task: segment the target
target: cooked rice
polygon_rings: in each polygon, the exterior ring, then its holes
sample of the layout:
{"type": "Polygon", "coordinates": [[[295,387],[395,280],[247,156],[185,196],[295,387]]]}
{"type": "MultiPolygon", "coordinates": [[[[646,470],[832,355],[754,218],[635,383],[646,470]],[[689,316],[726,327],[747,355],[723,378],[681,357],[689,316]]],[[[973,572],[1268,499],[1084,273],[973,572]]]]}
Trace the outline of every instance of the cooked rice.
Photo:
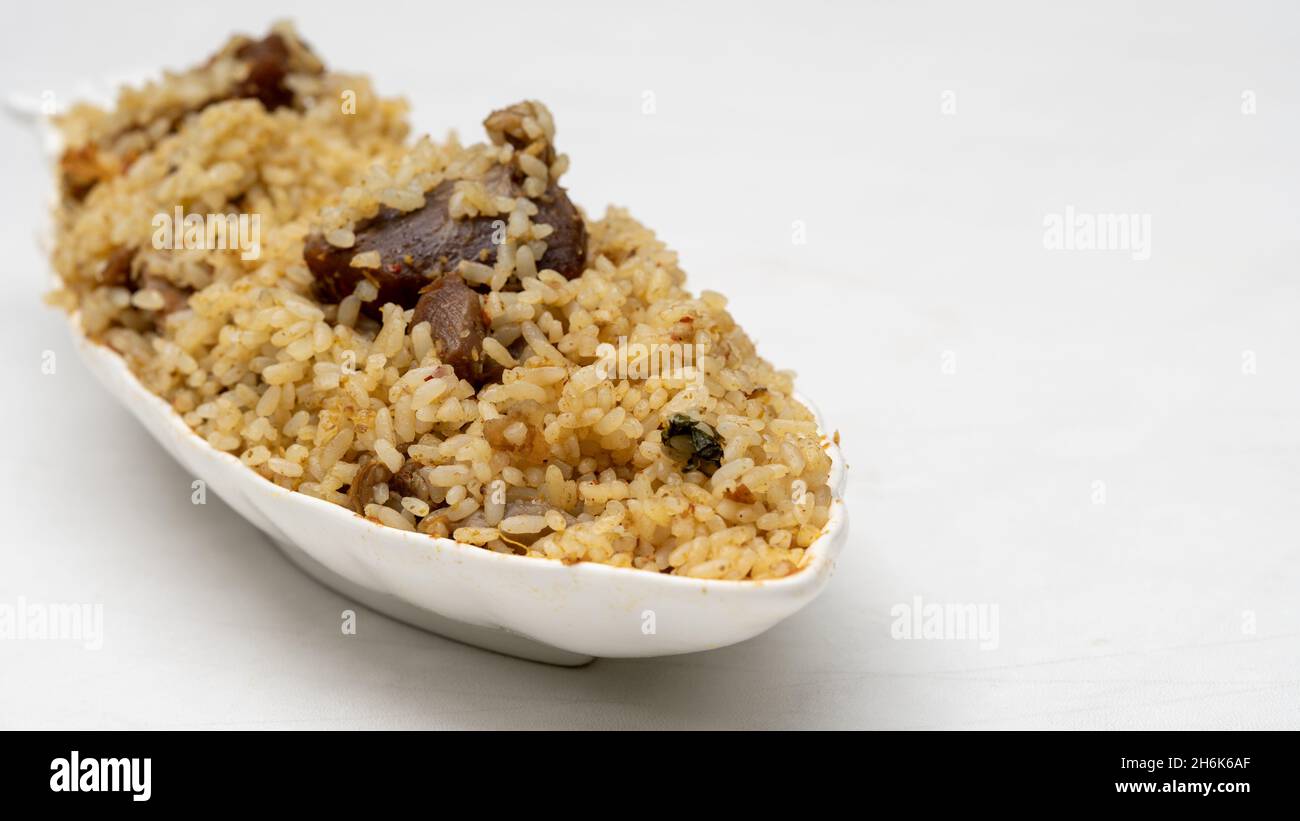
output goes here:
{"type": "MultiPolygon", "coordinates": [[[[450,538],[492,550],[570,562],[588,561],[703,578],[764,580],[794,573],[828,521],[830,461],[809,411],[792,398],[792,376],[762,360],[717,293],[689,294],[674,253],[620,208],[587,222],[587,269],[572,281],[539,266],[551,226],[532,223],[534,197],[563,174],[569,160],[553,152],[554,122],[540,103],[523,103],[488,121],[491,143],[466,146],[423,139],[408,145],[404,102],[377,97],[364,77],[317,71],[289,77],[301,105],[269,111],[256,99],[229,99],[180,116],[239,75],[239,66],[220,60],[121,97],[113,113],[80,106],[60,122],[69,146],[99,145],[105,156],[131,155],[80,199],[66,195],[58,210],[54,264],[64,284],[52,301],[79,313],[85,333],[119,351],[145,387],[167,400],[199,436],[277,485],[349,507],[349,487],[378,463],[395,475],[410,462],[423,492],[406,496],[379,482],[362,503],[365,516],[390,527],[450,538]],[[477,390],[441,363],[424,322],[410,329],[412,310],[389,304],[378,322],[360,309],[378,297],[366,279],[337,305],[318,302],[303,254],[304,235],[318,229],[334,247],[351,248],[357,223],[385,206],[405,212],[423,206],[425,192],[442,180],[458,180],[450,206],[453,216],[502,215],[507,234],[494,265],[462,263],[465,280],[492,289],[483,301],[492,328],[481,353],[506,369],[500,381],[477,390]],[[247,261],[232,250],[154,250],[151,219],[180,205],[188,212],[261,214],[261,258],[247,261]],[[609,379],[597,365],[597,346],[630,343],[695,344],[704,378],[609,379]],[[705,423],[722,438],[723,450],[712,476],[687,466],[662,440],[661,427],[677,413],[705,423]],[[490,167],[513,161],[526,176],[521,198],[496,196],[480,182],[490,167]],[[149,285],[132,292],[112,270],[124,249],[140,249],[128,263],[149,285]],[[532,141],[521,158],[504,135],[532,141]],[[339,99],[355,93],[355,113],[343,113],[339,99]],[[169,296],[186,295],[178,310],[163,311],[169,296]],[[522,337],[528,346],[517,358],[508,348],[522,337]]],[[[352,266],[377,266],[378,259],[357,253],[352,266]]],[[[292,28],[279,27],[302,60],[292,28]]]]}

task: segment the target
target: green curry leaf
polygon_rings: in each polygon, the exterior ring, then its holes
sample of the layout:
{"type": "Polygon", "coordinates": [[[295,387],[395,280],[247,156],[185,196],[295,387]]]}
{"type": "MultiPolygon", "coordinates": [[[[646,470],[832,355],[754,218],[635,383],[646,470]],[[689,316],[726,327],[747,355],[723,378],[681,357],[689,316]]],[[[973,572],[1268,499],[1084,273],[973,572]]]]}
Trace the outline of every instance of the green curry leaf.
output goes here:
{"type": "Polygon", "coordinates": [[[686,459],[685,470],[689,471],[699,469],[710,475],[719,467],[723,453],[723,438],[705,423],[694,419],[687,415],[678,413],[669,417],[661,427],[663,440],[667,448],[679,457],[686,459]]]}

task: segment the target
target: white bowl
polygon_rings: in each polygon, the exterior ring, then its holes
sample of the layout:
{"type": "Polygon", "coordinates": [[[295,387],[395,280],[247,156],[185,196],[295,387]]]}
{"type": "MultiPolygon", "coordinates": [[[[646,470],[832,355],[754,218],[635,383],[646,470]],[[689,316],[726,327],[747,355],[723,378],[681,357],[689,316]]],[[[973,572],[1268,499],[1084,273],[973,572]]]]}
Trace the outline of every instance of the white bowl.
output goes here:
{"type": "MultiPolygon", "coordinates": [[[[805,567],[788,577],[761,581],[702,580],[584,562],[568,565],[558,561],[502,554],[451,540],[385,527],[335,504],[279,487],[242,464],[236,456],[215,449],[193,432],[166,402],[143,387],[114,350],[86,339],[74,314],[71,323],[77,349],[89,369],[175,459],[240,514],[269,536],[296,564],[325,585],[379,612],[453,639],[519,657],[563,665],[581,665],[597,657],[651,657],[715,649],[755,637],[808,604],[824,589],[847,535],[843,459],[828,436],[833,499],[828,527],[809,549],[805,567]]],[[[826,427],[814,407],[799,397],[813,411],[824,437],[826,427]]]]}

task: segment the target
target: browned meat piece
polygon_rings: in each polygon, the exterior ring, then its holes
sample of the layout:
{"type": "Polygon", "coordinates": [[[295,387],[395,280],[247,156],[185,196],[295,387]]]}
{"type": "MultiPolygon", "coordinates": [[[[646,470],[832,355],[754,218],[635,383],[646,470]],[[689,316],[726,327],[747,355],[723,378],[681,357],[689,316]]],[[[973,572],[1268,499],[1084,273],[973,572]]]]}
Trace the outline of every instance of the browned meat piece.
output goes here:
{"type": "Polygon", "coordinates": [[[586,262],[587,234],[585,224],[581,216],[562,188],[553,184],[536,201],[539,211],[532,219],[533,223],[550,225],[554,230],[545,240],[548,248],[537,267],[554,269],[568,280],[581,276],[586,262]]]}
{"type": "Polygon", "coordinates": [[[412,326],[425,321],[429,323],[434,346],[442,362],[453,369],[457,377],[465,380],[478,387],[499,377],[500,371],[495,362],[483,354],[482,343],[487,333],[487,322],[483,314],[479,297],[458,274],[449,274],[440,278],[421,295],[413,311],[412,326]]]}
{"type": "Polygon", "coordinates": [[[158,292],[163,297],[163,305],[158,309],[144,312],[144,330],[151,322],[156,328],[165,317],[177,311],[188,308],[188,299],[195,289],[178,285],[164,277],[146,270],[133,271],[133,263],[138,249],[127,246],[121,246],[112,251],[99,270],[98,281],[100,285],[111,287],[123,287],[132,292],[147,288],[158,292]]]}
{"type": "MultiPolygon", "coordinates": [[[[357,283],[366,276],[379,288],[378,298],[364,306],[368,314],[378,317],[383,304],[391,302],[410,309],[430,281],[456,269],[462,259],[491,265],[495,263],[494,224],[504,218],[491,216],[452,219],[448,207],[456,181],[446,180],[427,193],[425,207],[406,213],[385,207],[373,218],[355,227],[355,246],[345,249],[333,247],[318,232],[308,236],[304,248],[304,259],[315,276],[319,293],[324,300],[337,302],[352,293],[357,283]],[[380,256],[379,269],[361,269],[349,265],[355,254],[376,250],[380,256]]],[[[561,187],[552,185],[537,201],[539,211],[532,222],[550,224],[555,231],[546,239],[547,249],[538,266],[553,269],[570,279],[579,276],[584,268],[587,239],[584,221],[561,187]]],[[[519,196],[518,186],[504,166],[497,166],[484,182],[491,193],[519,196]]]]}
{"type": "Polygon", "coordinates": [[[421,471],[424,466],[419,462],[407,461],[388,482],[390,490],[401,497],[412,496],[427,502],[431,500],[431,490],[421,471]]]}
{"type": "Polygon", "coordinates": [[[101,270],[99,276],[99,280],[103,285],[117,287],[127,286],[131,277],[131,264],[136,252],[134,248],[126,247],[120,247],[111,253],[101,270]]]}
{"type": "Polygon", "coordinates": [[[363,276],[370,278],[379,288],[378,299],[366,304],[367,312],[377,317],[383,304],[391,302],[410,309],[419,298],[420,291],[434,279],[455,268],[462,259],[492,264],[495,259],[493,216],[457,220],[450,217],[448,206],[454,187],[454,181],[445,181],[426,194],[426,206],[406,213],[386,206],[373,218],[362,223],[354,230],[356,241],[352,248],[344,249],[333,247],[319,234],[309,235],[304,246],[304,259],[316,278],[317,289],[325,300],[336,302],[349,295],[363,276]],[[381,266],[377,269],[359,269],[349,264],[354,255],[369,251],[379,251],[381,266]]]}
{"type": "MultiPolygon", "coordinates": [[[[538,267],[553,269],[570,279],[580,276],[585,266],[587,238],[585,223],[563,189],[552,182],[539,197],[533,198],[539,213],[533,217],[533,222],[551,226],[554,232],[546,238],[547,250],[538,267]]],[[[551,167],[556,157],[553,145],[545,134],[529,135],[525,122],[528,117],[537,115],[541,107],[537,104],[526,101],[492,112],[484,121],[484,126],[493,144],[509,143],[518,154],[529,154],[551,167]]],[[[513,163],[510,196],[518,196],[526,175],[519,169],[517,160],[513,163]]]]}
{"type": "Polygon", "coordinates": [[[529,153],[537,157],[549,166],[555,158],[554,148],[544,135],[530,137],[524,126],[525,119],[535,113],[534,104],[527,102],[521,102],[505,108],[494,111],[482,122],[493,144],[509,143],[516,151],[529,153]]]}
{"type": "Polygon", "coordinates": [[[133,293],[143,289],[152,289],[163,297],[163,305],[158,309],[146,312],[153,315],[150,319],[156,324],[169,314],[188,308],[188,299],[194,292],[193,288],[181,286],[162,276],[145,269],[133,270],[137,249],[129,246],[119,246],[112,251],[99,269],[97,282],[102,286],[126,288],[133,293]]]}
{"type": "Polygon", "coordinates": [[[290,70],[290,50],[283,37],[275,32],[262,39],[250,42],[240,47],[235,53],[236,58],[248,64],[249,70],[247,77],[238,85],[231,96],[237,98],[255,98],[261,101],[267,110],[273,110],[293,103],[293,91],[284,84],[290,70]]]}
{"type": "Polygon", "coordinates": [[[483,124],[493,142],[497,144],[508,141],[517,151],[526,148],[530,141],[523,128],[524,119],[531,113],[531,107],[524,103],[519,103],[506,108],[493,111],[484,119],[483,124]]]}
{"type": "Polygon", "coordinates": [[[388,482],[393,476],[392,472],[378,459],[372,459],[359,466],[350,485],[348,493],[348,504],[357,514],[365,515],[365,505],[374,502],[373,489],[378,485],[388,482]]]}

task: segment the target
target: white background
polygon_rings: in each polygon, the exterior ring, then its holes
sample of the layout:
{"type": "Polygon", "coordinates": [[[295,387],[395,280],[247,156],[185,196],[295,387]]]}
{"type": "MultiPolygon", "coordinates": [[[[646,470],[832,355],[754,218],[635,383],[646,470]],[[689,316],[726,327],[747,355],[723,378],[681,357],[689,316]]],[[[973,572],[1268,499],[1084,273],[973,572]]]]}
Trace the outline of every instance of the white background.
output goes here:
{"type": "Polygon", "coordinates": [[[1299,15],[1293,3],[839,4],[497,3],[302,3],[16,3],[0,31],[0,91],[67,95],[81,78],[200,60],[234,30],[257,32],[271,18],[290,15],[330,65],[371,73],[382,92],[409,96],[418,128],[476,139],[486,111],[528,96],[545,100],[555,113],[572,196],[592,214],[622,203],[679,250],[693,287],[722,290],[766,357],[799,373],[799,384],[841,433],[850,467],[851,542],[825,596],[777,628],[743,645],[693,656],[554,669],[459,645],[362,610],[357,637],[341,636],[339,612],[353,605],[294,570],[261,534],[218,501],[192,506],[189,478],[80,367],[61,316],[39,304],[49,274],[31,239],[42,222],[46,172],[34,138],[14,121],[2,123],[4,291],[0,306],[5,452],[0,479],[0,601],[102,603],[106,645],[96,653],[69,643],[0,640],[0,727],[815,727],[819,728],[1166,727],[1300,727],[1300,409],[1297,158],[1300,129],[1299,15]],[[1152,256],[1044,249],[1043,218],[1066,209],[1151,215],[1152,256]],[[926,603],[997,605],[998,649],[959,640],[893,640],[891,608],[918,596],[926,603]],[[57,374],[40,373],[45,350],[56,352],[57,374]],[[807,244],[792,243],[794,221],[806,225],[807,244]]]}

